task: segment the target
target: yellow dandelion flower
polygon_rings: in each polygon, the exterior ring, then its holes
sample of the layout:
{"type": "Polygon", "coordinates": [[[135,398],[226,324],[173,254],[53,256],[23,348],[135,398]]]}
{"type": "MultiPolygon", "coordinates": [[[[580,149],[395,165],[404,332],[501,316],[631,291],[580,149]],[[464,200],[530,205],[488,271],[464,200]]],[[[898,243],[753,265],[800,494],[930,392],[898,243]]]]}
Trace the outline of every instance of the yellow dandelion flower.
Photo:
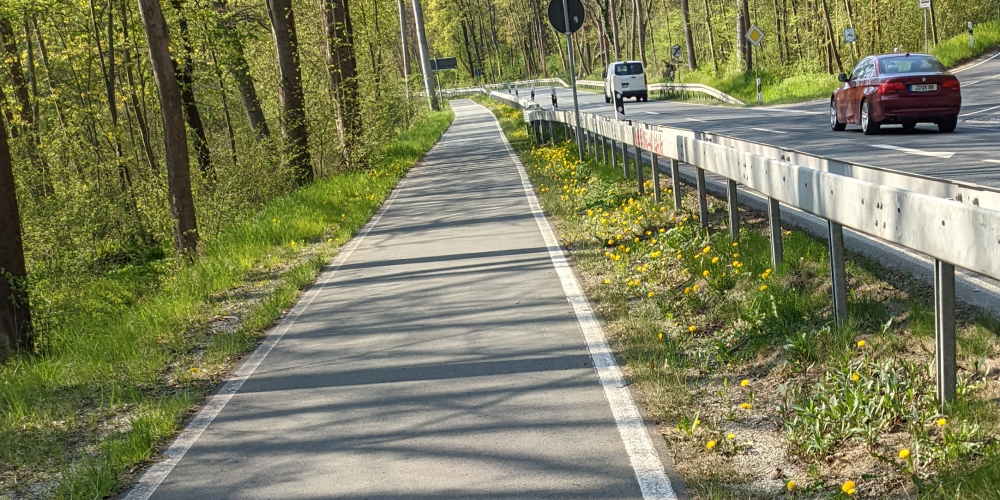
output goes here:
{"type": "Polygon", "coordinates": [[[327,242],[330,243],[334,240],[332,238],[328,238],[327,242]]]}
{"type": "Polygon", "coordinates": [[[856,372],[851,375],[851,380],[856,382],[860,380],[860,375],[856,372]]]}
{"type": "Polygon", "coordinates": [[[658,337],[661,341],[663,338],[663,334],[662,332],[658,334],[658,337]]]}
{"type": "Polygon", "coordinates": [[[719,261],[719,257],[713,257],[712,261],[710,261],[714,264],[718,262],[719,261]]]}
{"type": "Polygon", "coordinates": [[[761,285],[759,288],[760,291],[765,291],[767,289],[767,285],[761,285]]]}
{"type": "Polygon", "coordinates": [[[745,402],[740,404],[740,408],[745,410],[749,410],[753,408],[752,407],[749,402],[745,402]]]}
{"type": "Polygon", "coordinates": [[[901,449],[898,453],[899,458],[904,460],[908,458],[910,455],[910,450],[905,448],[901,449]]]}
{"type": "Polygon", "coordinates": [[[857,343],[857,347],[861,348],[862,347],[866,346],[867,342],[864,340],[859,340],[857,343]]]}
{"type": "Polygon", "coordinates": [[[710,276],[710,271],[708,270],[704,270],[702,274],[703,274],[704,277],[706,277],[710,276]]]}
{"type": "Polygon", "coordinates": [[[688,330],[693,333],[694,332],[697,330],[697,327],[693,325],[689,326],[688,330]]]}
{"type": "Polygon", "coordinates": [[[793,491],[796,485],[795,481],[790,479],[786,485],[787,490],[789,491],[793,491]]]}
{"type": "Polygon", "coordinates": [[[841,490],[845,493],[850,496],[854,494],[856,489],[855,481],[849,480],[842,484],[841,490]]]}
{"type": "Polygon", "coordinates": [[[706,448],[710,451],[717,445],[716,441],[712,440],[711,440],[706,443],[706,448]]]}
{"type": "Polygon", "coordinates": [[[654,297],[655,293],[656,292],[650,291],[647,295],[648,298],[654,297]]]}
{"type": "Polygon", "coordinates": [[[290,245],[294,247],[295,245],[296,247],[296,243],[293,239],[293,241],[291,241],[290,245]]]}
{"type": "Polygon", "coordinates": [[[665,233],[665,229],[664,228],[660,228],[658,232],[662,234],[663,233],[665,233]]]}
{"type": "Polygon", "coordinates": [[[708,253],[711,251],[711,246],[706,246],[702,251],[702,252],[707,254],[708,253]]]}
{"type": "Polygon", "coordinates": [[[609,284],[611,283],[610,279],[606,279],[604,282],[604,284],[609,284]]]}
{"type": "Polygon", "coordinates": [[[686,294],[690,294],[692,290],[691,287],[687,287],[684,289],[684,293],[686,294]]]}
{"type": "Polygon", "coordinates": [[[751,382],[747,379],[743,379],[740,383],[741,387],[747,387],[750,383],[751,382]]]}
{"type": "Polygon", "coordinates": [[[733,242],[732,245],[732,247],[738,247],[739,245],[739,243],[737,242],[733,242]]]}
{"type": "Polygon", "coordinates": [[[733,440],[735,438],[735,434],[731,433],[730,432],[727,436],[728,441],[729,440],[733,440]]]}
{"type": "Polygon", "coordinates": [[[944,427],[947,423],[947,419],[945,418],[941,418],[936,421],[936,425],[939,427],[944,427]]]}
{"type": "Polygon", "coordinates": [[[692,291],[697,292],[699,289],[699,285],[695,284],[692,288],[692,291]]]}

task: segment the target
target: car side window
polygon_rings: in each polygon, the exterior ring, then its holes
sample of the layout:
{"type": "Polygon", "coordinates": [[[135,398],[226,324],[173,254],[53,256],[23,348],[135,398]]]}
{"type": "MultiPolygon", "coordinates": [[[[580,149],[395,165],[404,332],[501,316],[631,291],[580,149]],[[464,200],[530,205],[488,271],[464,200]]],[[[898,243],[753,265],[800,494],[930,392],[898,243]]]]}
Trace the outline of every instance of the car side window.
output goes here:
{"type": "Polygon", "coordinates": [[[857,64],[850,76],[849,80],[855,80],[861,78],[867,63],[870,61],[866,58],[857,64]]]}
{"type": "Polygon", "coordinates": [[[863,72],[862,78],[867,79],[874,78],[876,75],[876,70],[874,60],[868,58],[868,63],[864,69],[864,74],[863,72]]]}

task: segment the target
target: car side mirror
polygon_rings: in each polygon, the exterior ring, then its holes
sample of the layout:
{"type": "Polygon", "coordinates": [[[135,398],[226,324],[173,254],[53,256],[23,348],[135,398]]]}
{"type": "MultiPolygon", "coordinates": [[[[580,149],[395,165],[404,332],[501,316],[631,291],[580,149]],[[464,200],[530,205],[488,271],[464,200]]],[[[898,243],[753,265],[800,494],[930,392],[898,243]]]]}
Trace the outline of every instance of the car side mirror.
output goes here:
{"type": "Polygon", "coordinates": [[[838,75],[838,80],[841,82],[848,82],[848,76],[844,73],[842,73],[838,75]]]}

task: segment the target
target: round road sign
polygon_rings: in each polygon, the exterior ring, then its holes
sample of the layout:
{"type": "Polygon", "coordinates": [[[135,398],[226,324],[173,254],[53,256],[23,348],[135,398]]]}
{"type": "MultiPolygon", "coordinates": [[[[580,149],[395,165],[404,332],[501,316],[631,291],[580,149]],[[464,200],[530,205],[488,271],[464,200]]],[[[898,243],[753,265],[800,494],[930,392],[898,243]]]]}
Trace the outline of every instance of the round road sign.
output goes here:
{"type": "MultiPolygon", "coordinates": [[[[566,0],[569,17],[569,29],[568,33],[573,33],[580,29],[585,19],[585,12],[581,0],[566,0]]],[[[562,0],[550,0],[548,7],[548,17],[551,24],[556,31],[563,34],[567,34],[562,0]]]]}
{"type": "Polygon", "coordinates": [[[675,59],[680,59],[682,55],[682,49],[680,45],[676,45],[676,44],[671,47],[670,52],[671,56],[675,59]]]}

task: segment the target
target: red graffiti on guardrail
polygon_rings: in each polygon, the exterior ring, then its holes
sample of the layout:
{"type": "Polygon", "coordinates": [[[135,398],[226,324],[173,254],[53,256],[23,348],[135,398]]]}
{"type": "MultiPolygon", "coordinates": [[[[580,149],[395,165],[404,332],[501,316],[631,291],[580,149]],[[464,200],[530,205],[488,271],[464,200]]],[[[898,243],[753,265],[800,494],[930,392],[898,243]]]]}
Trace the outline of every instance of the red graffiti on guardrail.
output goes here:
{"type": "Polygon", "coordinates": [[[668,156],[663,138],[663,134],[659,132],[638,127],[634,127],[634,144],[641,149],[662,156],[668,156]]]}

